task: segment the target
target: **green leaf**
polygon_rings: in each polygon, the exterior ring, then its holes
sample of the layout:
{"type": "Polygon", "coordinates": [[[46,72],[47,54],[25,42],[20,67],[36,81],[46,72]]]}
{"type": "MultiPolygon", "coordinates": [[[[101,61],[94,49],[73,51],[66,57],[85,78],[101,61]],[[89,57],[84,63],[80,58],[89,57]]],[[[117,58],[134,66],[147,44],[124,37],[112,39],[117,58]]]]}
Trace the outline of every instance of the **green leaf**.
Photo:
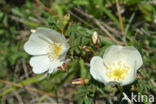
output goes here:
{"type": "Polygon", "coordinates": [[[119,26],[120,24],[118,20],[108,9],[103,6],[101,6],[102,9],[101,10],[113,21],[119,26]]]}
{"type": "Polygon", "coordinates": [[[87,72],[85,68],[85,65],[83,59],[80,59],[80,69],[81,73],[80,71],[81,75],[81,78],[85,78],[87,74],[87,72]]]}
{"type": "Polygon", "coordinates": [[[92,104],[89,98],[86,96],[84,99],[85,104],[92,104]]]}

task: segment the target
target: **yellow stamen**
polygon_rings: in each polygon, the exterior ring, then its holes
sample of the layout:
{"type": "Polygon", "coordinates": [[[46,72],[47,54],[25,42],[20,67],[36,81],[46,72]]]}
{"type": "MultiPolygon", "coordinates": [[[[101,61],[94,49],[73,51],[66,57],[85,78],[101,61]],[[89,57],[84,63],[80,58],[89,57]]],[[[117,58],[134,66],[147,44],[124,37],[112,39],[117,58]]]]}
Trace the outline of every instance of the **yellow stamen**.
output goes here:
{"type": "Polygon", "coordinates": [[[125,73],[127,73],[129,69],[130,69],[128,65],[121,63],[121,61],[119,61],[115,64],[116,63],[108,64],[107,67],[109,67],[109,71],[108,68],[106,73],[107,77],[108,77],[113,80],[116,81],[118,81],[122,79],[122,81],[125,77],[125,73]]]}
{"type": "Polygon", "coordinates": [[[48,56],[50,59],[53,58],[51,59],[56,58],[54,59],[58,58],[59,55],[62,49],[62,47],[58,44],[54,42],[55,43],[49,43],[48,52],[47,54],[50,56],[48,56]]]}

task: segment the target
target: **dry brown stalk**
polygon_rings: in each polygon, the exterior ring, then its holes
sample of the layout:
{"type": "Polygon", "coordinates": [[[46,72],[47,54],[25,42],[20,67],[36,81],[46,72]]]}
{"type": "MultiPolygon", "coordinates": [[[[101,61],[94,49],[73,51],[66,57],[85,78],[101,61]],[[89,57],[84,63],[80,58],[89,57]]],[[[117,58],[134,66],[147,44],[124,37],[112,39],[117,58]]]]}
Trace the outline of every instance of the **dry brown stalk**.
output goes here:
{"type": "Polygon", "coordinates": [[[124,29],[122,19],[120,11],[119,0],[116,0],[116,4],[118,16],[120,24],[120,28],[121,28],[122,35],[124,35],[124,29]]]}
{"type": "Polygon", "coordinates": [[[49,13],[58,17],[62,20],[64,20],[64,18],[58,15],[53,11],[44,5],[38,0],[33,0],[44,9],[49,12],[49,13]]]}
{"type": "Polygon", "coordinates": [[[14,86],[21,88],[23,88],[27,90],[31,91],[42,94],[47,95],[52,97],[56,97],[56,95],[52,93],[50,93],[36,89],[37,88],[32,88],[27,86],[21,85],[23,84],[18,84],[14,82],[7,81],[3,80],[0,80],[0,83],[8,84],[14,86]]]}

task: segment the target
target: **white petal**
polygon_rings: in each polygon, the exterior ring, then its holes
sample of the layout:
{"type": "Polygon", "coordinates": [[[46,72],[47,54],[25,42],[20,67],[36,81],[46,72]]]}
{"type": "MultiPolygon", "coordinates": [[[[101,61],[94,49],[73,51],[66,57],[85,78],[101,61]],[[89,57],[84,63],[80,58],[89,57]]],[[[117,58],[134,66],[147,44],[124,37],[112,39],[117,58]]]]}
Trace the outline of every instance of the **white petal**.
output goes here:
{"type": "Polygon", "coordinates": [[[58,67],[62,66],[63,63],[64,62],[57,59],[56,61],[56,59],[51,61],[50,60],[51,65],[49,70],[48,73],[52,73],[58,70],[58,67]]]}
{"type": "Polygon", "coordinates": [[[67,53],[70,46],[68,44],[64,44],[60,47],[62,47],[62,49],[60,53],[59,58],[60,60],[64,60],[65,59],[66,53],[67,53]]]}
{"type": "Polygon", "coordinates": [[[63,48],[60,53],[60,54],[64,54],[67,53],[68,50],[70,46],[67,44],[62,44],[62,48],[63,48]]]}
{"type": "Polygon", "coordinates": [[[133,68],[134,64],[135,60],[137,64],[136,69],[140,68],[143,63],[142,58],[138,50],[135,48],[128,46],[122,47],[124,46],[114,45],[110,46],[112,47],[107,48],[105,52],[103,57],[104,61],[110,63],[114,62],[119,61],[119,60],[124,62],[125,64],[132,65],[133,68]]]}
{"type": "Polygon", "coordinates": [[[50,61],[47,55],[42,55],[44,56],[36,56],[31,58],[30,61],[30,65],[32,66],[33,70],[34,73],[38,74],[42,73],[46,71],[50,68],[50,61]]]}
{"type": "Polygon", "coordinates": [[[140,68],[142,66],[143,62],[141,55],[137,49],[133,47],[128,46],[124,48],[125,52],[125,54],[128,54],[130,60],[132,61],[133,59],[134,63],[136,63],[136,69],[135,67],[136,70],[140,68]]]}
{"type": "Polygon", "coordinates": [[[54,30],[53,30],[46,28],[42,28],[40,27],[36,29],[35,32],[32,33],[29,40],[25,43],[24,48],[26,52],[32,55],[42,55],[47,53],[47,48],[49,47],[49,43],[53,43],[54,42],[62,44],[65,44],[66,47],[69,47],[69,45],[66,40],[64,36],[63,35],[59,33],[54,30]]]}
{"type": "Polygon", "coordinates": [[[37,31],[35,32],[33,32],[30,37],[28,41],[24,44],[24,50],[31,55],[42,55],[47,53],[47,48],[49,47],[48,40],[46,40],[39,36],[40,33],[37,31]]]}
{"type": "Polygon", "coordinates": [[[40,36],[45,39],[49,40],[50,42],[53,41],[51,42],[62,43],[67,43],[67,41],[64,36],[65,35],[60,34],[60,33],[55,31],[55,30],[50,29],[41,27],[40,27],[35,30],[39,33],[40,33],[40,36]]]}
{"type": "Polygon", "coordinates": [[[108,79],[106,77],[105,72],[106,74],[106,69],[104,65],[103,60],[102,58],[98,56],[94,56],[91,60],[90,65],[90,72],[94,79],[95,79],[105,84],[108,83],[108,79]]]}
{"type": "Polygon", "coordinates": [[[137,66],[135,65],[137,65],[136,61],[133,67],[130,67],[130,71],[125,75],[125,79],[121,81],[120,85],[121,83],[121,86],[127,85],[132,83],[136,78],[137,68],[136,70],[137,66]]]}

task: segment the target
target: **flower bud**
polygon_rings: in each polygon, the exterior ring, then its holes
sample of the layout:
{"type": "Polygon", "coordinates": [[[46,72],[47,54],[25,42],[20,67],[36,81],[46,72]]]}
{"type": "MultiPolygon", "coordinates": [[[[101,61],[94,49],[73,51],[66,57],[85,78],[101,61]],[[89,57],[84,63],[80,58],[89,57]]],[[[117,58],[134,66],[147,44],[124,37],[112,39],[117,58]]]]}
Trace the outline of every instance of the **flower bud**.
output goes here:
{"type": "Polygon", "coordinates": [[[64,16],[64,20],[65,19],[69,21],[70,17],[70,13],[68,13],[64,16]]]}
{"type": "Polygon", "coordinates": [[[80,46],[78,47],[86,52],[89,52],[90,51],[88,47],[86,46],[80,46]]]}
{"type": "Polygon", "coordinates": [[[63,23],[64,25],[65,27],[69,22],[70,18],[70,14],[68,13],[63,17],[64,19],[63,23]]]}
{"type": "Polygon", "coordinates": [[[92,36],[92,40],[95,47],[98,48],[99,46],[99,42],[100,42],[98,33],[96,32],[94,32],[92,36]]]}
{"type": "Polygon", "coordinates": [[[32,32],[32,33],[37,31],[35,29],[31,29],[30,32],[32,32]]]}
{"type": "Polygon", "coordinates": [[[72,84],[78,84],[79,85],[86,84],[90,81],[88,79],[84,78],[79,78],[74,80],[73,79],[72,84]]]}

